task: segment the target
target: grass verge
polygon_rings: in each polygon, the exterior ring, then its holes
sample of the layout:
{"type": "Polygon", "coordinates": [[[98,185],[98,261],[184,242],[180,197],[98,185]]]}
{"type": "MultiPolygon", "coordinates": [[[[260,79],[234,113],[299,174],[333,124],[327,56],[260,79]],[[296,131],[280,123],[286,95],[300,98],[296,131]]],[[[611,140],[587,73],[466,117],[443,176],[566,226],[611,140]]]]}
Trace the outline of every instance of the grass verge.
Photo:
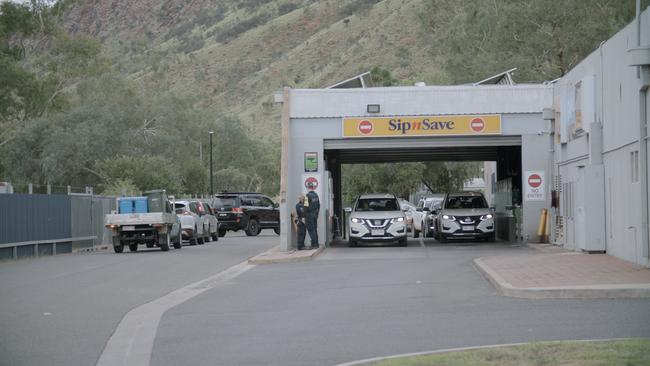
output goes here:
{"type": "Polygon", "coordinates": [[[544,366],[548,365],[581,366],[619,365],[624,366],[650,365],[650,339],[631,339],[627,340],[585,342],[581,341],[537,342],[523,345],[443,353],[386,360],[371,364],[375,366],[436,366],[440,365],[449,366],[473,365],[490,366],[544,366]]]}

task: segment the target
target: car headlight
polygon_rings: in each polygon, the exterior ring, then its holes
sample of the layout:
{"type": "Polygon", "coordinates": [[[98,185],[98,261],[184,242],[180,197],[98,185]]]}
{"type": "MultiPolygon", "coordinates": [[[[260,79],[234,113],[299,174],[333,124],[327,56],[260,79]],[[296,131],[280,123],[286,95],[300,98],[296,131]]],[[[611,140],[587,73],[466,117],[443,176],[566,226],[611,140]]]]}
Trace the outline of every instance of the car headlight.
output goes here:
{"type": "Polygon", "coordinates": [[[455,217],[451,215],[443,215],[442,218],[446,220],[455,220],[455,217]]]}
{"type": "Polygon", "coordinates": [[[403,217],[400,217],[393,219],[397,222],[403,222],[404,220],[404,218],[403,217]]]}
{"type": "Polygon", "coordinates": [[[483,220],[492,219],[493,217],[493,215],[492,214],[489,214],[481,216],[481,220],[483,220]]]}
{"type": "Polygon", "coordinates": [[[354,223],[360,223],[361,221],[361,220],[357,218],[353,218],[350,220],[354,223]]]}

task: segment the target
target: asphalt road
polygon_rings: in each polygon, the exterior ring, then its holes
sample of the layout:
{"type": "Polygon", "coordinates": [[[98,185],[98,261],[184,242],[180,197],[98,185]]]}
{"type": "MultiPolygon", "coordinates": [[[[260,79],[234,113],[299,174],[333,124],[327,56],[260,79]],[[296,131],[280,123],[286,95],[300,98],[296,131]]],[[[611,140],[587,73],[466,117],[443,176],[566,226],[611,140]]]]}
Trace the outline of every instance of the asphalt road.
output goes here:
{"type": "MultiPolygon", "coordinates": [[[[392,247],[368,248],[330,248],[313,262],[256,266],[166,311],[161,318],[153,345],[150,365],[330,365],[372,357],[445,348],[541,340],[631,337],[650,337],[650,300],[530,300],[506,298],[496,294],[494,289],[473,267],[472,260],[477,257],[509,253],[525,253],[528,249],[503,243],[489,244],[457,243],[440,245],[429,239],[425,243],[411,239],[408,248],[392,247]]],[[[0,263],[0,365],[94,365],[122,318],[133,309],[170,295],[172,291],[221,272],[277,244],[277,236],[270,231],[257,238],[229,235],[218,242],[165,253],[154,250],[116,255],[111,252],[60,256],[0,263]]]]}
{"type": "Polygon", "coordinates": [[[258,266],[236,278],[231,286],[208,291],[166,312],[159,325],[151,362],[154,366],[175,365],[330,365],[373,357],[446,348],[544,340],[650,337],[650,299],[634,300],[527,300],[502,297],[473,267],[472,260],[477,257],[506,253],[523,253],[531,249],[499,244],[437,244],[429,239],[425,248],[413,239],[407,248],[330,248],[314,262],[258,266]]]}
{"type": "Polygon", "coordinates": [[[95,365],[107,341],[124,315],[132,308],[158,298],[173,290],[222,271],[278,244],[278,236],[266,229],[259,237],[253,239],[230,233],[219,241],[197,246],[186,246],[181,249],[162,253],[157,249],[141,249],[135,253],[115,254],[111,251],[57,256],[0,263],[0,366],[42,365],[83,366],[95,365]]]}

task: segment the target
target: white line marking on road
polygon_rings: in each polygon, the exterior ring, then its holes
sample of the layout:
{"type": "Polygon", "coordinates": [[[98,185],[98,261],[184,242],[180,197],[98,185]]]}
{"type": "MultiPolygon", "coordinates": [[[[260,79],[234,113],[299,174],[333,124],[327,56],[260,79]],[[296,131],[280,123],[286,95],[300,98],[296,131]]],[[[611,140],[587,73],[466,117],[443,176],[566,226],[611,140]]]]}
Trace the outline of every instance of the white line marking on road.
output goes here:
{"type": "Polygon", "coordinates": [[[120,365],[139,366],[149,366],[157,329],[162,315],[168,310],[208,290],[227,283],[243,273],[255,267],[245,261],[217,274],[175,290],[160,298],[134,308],[125,315],[108,341],[96,365],[101,366],[116,366],[120,365]]]}

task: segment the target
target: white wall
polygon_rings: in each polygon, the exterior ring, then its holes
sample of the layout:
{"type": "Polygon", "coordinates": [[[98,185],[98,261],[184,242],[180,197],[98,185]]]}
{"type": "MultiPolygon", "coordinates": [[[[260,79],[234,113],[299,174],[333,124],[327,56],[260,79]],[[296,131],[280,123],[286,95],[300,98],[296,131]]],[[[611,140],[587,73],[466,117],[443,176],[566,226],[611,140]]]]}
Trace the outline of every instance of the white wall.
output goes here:
{"type": "MultiPolygon", "coordinates": [[[[626,53],[629,48],[636,47],[636,26],[633,22],[604,43],[554,85],[554,106],[556,113],[555,175],[559,175],[563,183],[568,183],[574,189],[562,192],[564,206],[558,214],[562,215],[565,221],[563,244],[568,248],[579,249],[584,244],[588,246],[594,241],[593,232],[604,226],[605,245],[607,253],[638,264],[649,265],[643,249],[649,244],[641,242],[640,231],[648,228],[641,228],[641,185],[632,179],[633,167],[631,153],[639,150],[640,92],[644,82],[637,72],[637,68],[626,65],[626,53]],[[575,100],[575,86],[582,82],[583,126],[585,133],[579,136],[571,136],[571,123],[575,122],[574,112],[575,100]],[[604,176],[601,183],[585,192],[581,191],[581,167],[599,169],[601,158],[604,176]],[[587,203],[605,201],[586,212],[590,215],[585,229],[577,222],[578,210],[582,202],[582,195],[587,203]],[[591,120],[602,124],[602,146],[598,142],[588,124],[591,120]],[[585,90],[584,85],[593,86],[593,90],[585,90]],[[597,224],[601,218],[604,225],[597,224]]],[[[642,14],[642,33],[645,37],[642,44],[650,43],[650,9],[642,14]]],[[[601,179],[597,174],[595,180],[601,179]]]]}

